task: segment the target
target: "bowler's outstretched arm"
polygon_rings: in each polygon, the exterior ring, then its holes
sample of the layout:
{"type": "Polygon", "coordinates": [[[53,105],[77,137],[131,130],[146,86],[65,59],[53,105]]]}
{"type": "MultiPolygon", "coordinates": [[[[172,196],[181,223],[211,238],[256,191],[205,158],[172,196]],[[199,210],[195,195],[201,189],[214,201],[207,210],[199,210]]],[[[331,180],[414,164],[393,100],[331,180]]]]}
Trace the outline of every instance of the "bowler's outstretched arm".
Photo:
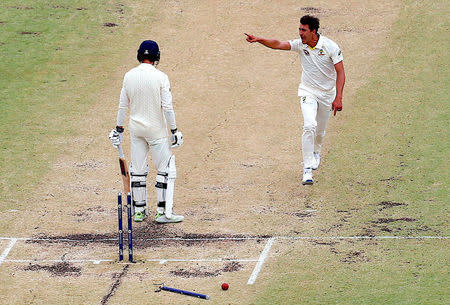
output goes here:
{"type": "Polygon", "coordinates": [[[281,41],[274,39],[269,39],[258,37],[245,33],[243,33],[247,36],[246,40],[251,43],[257,42],[267,47],[274,49],[286,50],[290,50],[291,48],[290,43],[287,41],[281,41]]]}

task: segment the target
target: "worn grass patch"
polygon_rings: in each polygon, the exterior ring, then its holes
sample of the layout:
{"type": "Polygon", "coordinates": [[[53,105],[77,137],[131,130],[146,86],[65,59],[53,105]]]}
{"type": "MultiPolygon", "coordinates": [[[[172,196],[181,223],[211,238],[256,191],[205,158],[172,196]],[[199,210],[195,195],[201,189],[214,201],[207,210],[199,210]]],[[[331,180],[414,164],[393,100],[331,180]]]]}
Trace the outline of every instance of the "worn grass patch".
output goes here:
{"type": "MultiPolygon", "coordinates": [[[[448,225],[449,148],[448,125],[450,114],[448,105],[449,87],[449,54],[442,47],[442,43],[448,45],[448,39],[442,37],[442,32],[449,27],[449,5],[444,1],[404,1],[398,21],[394,24],[387,48],[377,62],[368,83],[358,91],[350,109],[344,115],[346,122],[339,131],[330,131],[329,135],[336,139],[316,176],[318,182],[313,188],[309,206],[320,211],[320,216],[315,224],[325,236],[368,235],[397,235],[402,236],[449,235],[448,225]]],[[[260,304],[422,304],[439,304],[450,297],[445,284],[448,277],[448,240],[435,240],[427,242],[379,242],[375,245],[354,248],[351,244],[335,246],[333,259],[325,251],[333,251],[332,247],[310,250],[308,246],[302,251],[294,249],[277,262],[273,277],[255,303],[260,304]]]]}
{"type": "Polygon", "coordinates": [[[55,156],[63,151],[72,135],[83,131],[83,114],[87,108],[95,99],[96,94],[105,84],[112,69],[103,69],[108,65],[114,66],[120,58],[125,46],[111,42],[118,39],[126,21],[124,16],[128,10],[120,1],[88,1],[84,0],[68,1],[17,1],[7,0],[0,3],[0,69],[1,73],[0,92],[0,123],[3,127],[0,156],[2,166],[0,196],[5,199],[0,206],[0,210],[20,207],[24,198],[46,172],[55,156]],[[112,28],[109,24],[116,24],[112,28]]]}
{"type": "Polygon", "coordinates": [[[449,270],[442,265],[448,258],[448,242],[429,240],[395,240],[383,241],[357,240],[351,241],[347,240],[327,245],[323,245],[299,241],[293,242],[287,254],[273,263],[267,265],[258,281],[268,281],[263,292],[253,304],[444,304],[449,296],[445,283],[449,270]]]}

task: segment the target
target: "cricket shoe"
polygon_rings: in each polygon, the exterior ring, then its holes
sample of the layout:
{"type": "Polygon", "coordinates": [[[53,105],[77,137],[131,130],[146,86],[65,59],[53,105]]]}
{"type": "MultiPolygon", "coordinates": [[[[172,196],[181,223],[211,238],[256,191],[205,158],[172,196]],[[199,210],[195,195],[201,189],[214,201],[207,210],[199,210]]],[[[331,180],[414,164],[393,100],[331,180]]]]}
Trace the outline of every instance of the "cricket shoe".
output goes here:
{"type": "Polygon", "coordinates": [[[175,223],[180,222],[184,220],[184,216],[178,215],[172,212],[172,215],[169,219],[166,215],[157,213],[155,217],[156,222],[161,223],[175,223]]]}
{"type": "Polygon", "coordinates": [[[303,172],[303,176],[302,183],[304,185],[312,185],[314,182],[313,178],[312,169],[310,168],[305,168],[303,172]]]}
{"type": "Polygon", "coordinates": [[[319,166],[321,161],[321,157],[320,153],[318,153],[314,152],[313,154],[315,162],[316,163],[312,166],[312,170],[317,170],[319,166]]]}
{"type": "Polygon", "coordinates": [[[134,219],[135,222],[142,222],[146,217],[146,216],[145,212],[135,212],[134,219]]]}

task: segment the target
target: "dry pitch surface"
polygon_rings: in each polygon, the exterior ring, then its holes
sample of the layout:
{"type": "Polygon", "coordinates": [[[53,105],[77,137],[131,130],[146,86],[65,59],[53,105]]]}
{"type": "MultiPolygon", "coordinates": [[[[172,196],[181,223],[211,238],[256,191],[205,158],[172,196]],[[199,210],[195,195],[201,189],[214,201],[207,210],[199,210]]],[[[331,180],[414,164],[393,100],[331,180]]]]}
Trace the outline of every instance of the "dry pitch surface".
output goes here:
{"type": "MultiPolygon", "coordinates": [[[[344,111],[351,111],[352,95],[370,73],[370,64],[382,47],[398,12],[398,1],[367,1],[278,1],[271,3],[265,1],[165,1],[151,20],[144,19],[147,7],[142,7],[140,18],[146,22],[146,32],[130,33],[130,53],[98,100],[87,114],[83,133],[70,141],[68,147],[39,188],[30,197],[27,211],[11,211],[4,220],[12,223],[10,239],[0,239],[0,283],[5,294],[1,298],[3,303],[20,304],[42,303],[61,304],[122,304],[129,300],[136,304],[199,304],[205,301],[165,292],[155,293],[154,283],[164,283],[168,286],[205,293],[217,304],[249,303],[263,284],[264,266],[294,245],[301,247],[304,243],[270,237],[328,236],[317,225],[308,204],[308,187],[301,186],[301,132],[302,120],[296,92],[301,70],[296,53],[269,50],[260,45],[245,42],[244,32],[285,40],[296,38],[299,17],[309,12],[321,18],[321,32],[339,43],[344,52],[347,81],[344,94],[344,111]],[[185,145],[175,151],[179,176],[176,183],[175,210],[187,218],[182,224],[158,226],[150,219],[141,224],[135,224],[135,264],[117,263],[116,229],[116,194],[121,188],[117,155],[107,139],[108,130],[114,126],[118,98],[123,74],[135,65],[135,50],[140,41],[149,38],[158,41],[163,52],[159,68],[167,73],[171,80],[178,123],[185,136],[185,145]],[[219,289],[222,282],[230,282],[230,290],[224,292],[219,289]],[[292,230],[292,224],[303,223],[301,232],[292,230]]],[[[330,120],[329,134],[335,135],[343,117],[338,115],[330,120]]],[[[334,141],[329,137],[325,144],[323,160],[334,141]]],[[[154,191],[149,186],[149,206],[153,209],[154,191]]],[[[317,184],[325,172],[316,172],[317,184]]],[[[150,172],[148,185],[152,185],[154,172],[150,172]]],[[[128,138],[125,134],[125,149],[128,156],[128,138]]]]}

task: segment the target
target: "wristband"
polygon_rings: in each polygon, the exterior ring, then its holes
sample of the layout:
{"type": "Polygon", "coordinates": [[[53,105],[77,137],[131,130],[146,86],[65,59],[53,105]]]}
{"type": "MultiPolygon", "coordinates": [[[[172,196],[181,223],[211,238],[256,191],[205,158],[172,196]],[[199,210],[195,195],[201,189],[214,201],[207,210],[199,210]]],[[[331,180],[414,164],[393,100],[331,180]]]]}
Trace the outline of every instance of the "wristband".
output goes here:
{"type": "Polygon", "coordinates": [[[124,127],[116,126],[116,131],[120,133],[123,133],[124,131],[124,127]]]}

